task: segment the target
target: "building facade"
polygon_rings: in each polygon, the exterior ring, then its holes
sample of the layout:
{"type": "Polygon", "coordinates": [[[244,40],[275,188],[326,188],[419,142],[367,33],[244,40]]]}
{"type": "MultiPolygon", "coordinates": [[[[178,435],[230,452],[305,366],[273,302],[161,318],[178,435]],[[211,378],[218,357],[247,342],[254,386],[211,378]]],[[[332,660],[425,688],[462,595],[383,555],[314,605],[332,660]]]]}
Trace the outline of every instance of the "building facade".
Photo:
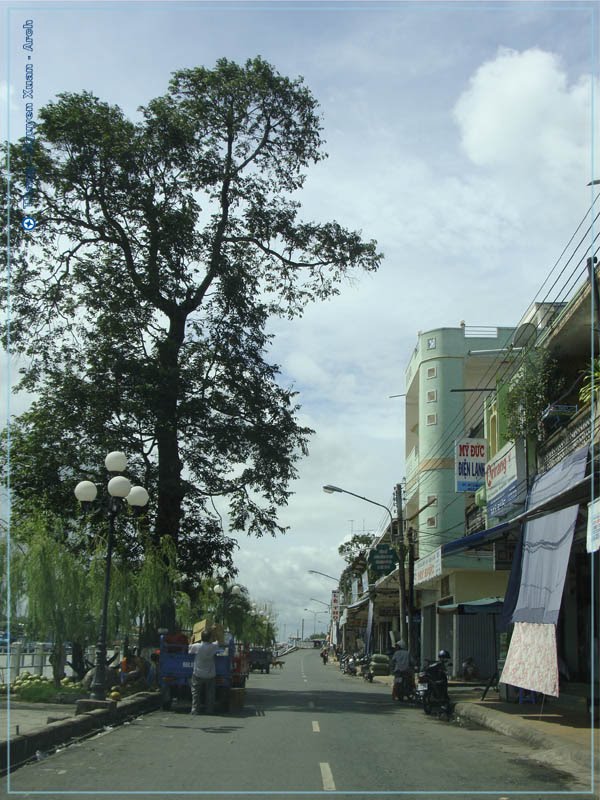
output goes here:
{"type": "Polygon", "coordinates": [[[420,632],[419,641],[412,649],[423,659],[433,659],[442,647],[451,653],[455,672],[464,658],[469,656],[478,659],[485,672],[493,667],[493,653],[481,652],[482,626],[488,628],[492,622],[483,615],[477,619],[437,614],[439,604],[451,604],[491,596],[503,596],[507,580],[507,571],[495,571],[491,553],[483,550],[444,556],[442,546],[466,533],[466,521],[469,510],[475,507],[475,491],[456,492],[456,440],[483,439],[483,401],[495,391],[497,371],[514,359],[513,340],[515,330],[511,327],[471,328],[462,323],[458,328],[440,328],[418,333],[417,344],[406,369],[406,480],[404,516],[409,527],[409,536],[415,541],[414,604],[418,612],[415,628],[420,632]]]}

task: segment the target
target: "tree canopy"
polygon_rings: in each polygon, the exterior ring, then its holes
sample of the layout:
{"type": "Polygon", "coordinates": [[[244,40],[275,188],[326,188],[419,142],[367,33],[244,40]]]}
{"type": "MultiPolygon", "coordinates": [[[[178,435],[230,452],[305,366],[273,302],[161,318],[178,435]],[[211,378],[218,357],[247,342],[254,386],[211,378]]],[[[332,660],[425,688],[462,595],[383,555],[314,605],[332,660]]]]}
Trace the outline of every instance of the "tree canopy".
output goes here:
{"type": "Polygon", "coordinates": [[[258,56],[242,65],[221,58],[212,69],[201,67],[174,72],[166,93],[140,108],[136,119],[90,93],[63,93],[40,110],[33,144],[22,141],[9,147],[11,215],[11,261],[1,293],[7,316],[3,342],[25,361],[19,388],[36,393],[31,409],[14,422],[12,433],[11,478],[16,510],[36,497],[59,513],[74,513],[73,485],[84,477],[104,483],[102,464],[108,450],[124,450],[130,458],[130,474],[149,489],[152,501],[147,522],[148,535],[156,545],[164,535],[172,538],[189,581],[219,565],[232,569],[233,540],[226,538],[212,500],[227,497],[230,529],[260,536],[283,531],[276,512],[287,502],[299,459],[306,454],[311,430],[298,424],[296,392],[281,385],[279,365],[269,362],[268,320],[274,316],[299,317],[307,304],[337,295],[342,279],[357,270],[376,271],[382,258],[374,243],[334,222],[300,222],[298,197],[307,167],[325,158],[317,102],[300,77],[291,81],[258,56]],[[36,206],[37,228],[27,235],[19,226],[24,216],[20,204],[27,190],[36,206]]]}

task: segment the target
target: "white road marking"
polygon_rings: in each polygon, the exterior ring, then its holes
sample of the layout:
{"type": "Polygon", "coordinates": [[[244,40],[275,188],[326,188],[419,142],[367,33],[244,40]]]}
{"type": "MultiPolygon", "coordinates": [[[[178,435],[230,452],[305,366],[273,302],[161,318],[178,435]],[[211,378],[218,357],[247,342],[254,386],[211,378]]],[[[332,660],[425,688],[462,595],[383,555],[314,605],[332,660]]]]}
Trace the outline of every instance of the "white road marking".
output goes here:
{"type": "Polygon", "coordinates": [[[312,730],[317,733],[320,732],[320,728],[319,723],[318,721],[312,721],[312,730]]]}
{"type": "Polygon", "coordinates": [[[320,765],[321,775],[322,777],[323,789],[327,791],[334,791],[336,789],[332,774],[331,769],[328,763],[323,763],[323,761],[320,765]]]}

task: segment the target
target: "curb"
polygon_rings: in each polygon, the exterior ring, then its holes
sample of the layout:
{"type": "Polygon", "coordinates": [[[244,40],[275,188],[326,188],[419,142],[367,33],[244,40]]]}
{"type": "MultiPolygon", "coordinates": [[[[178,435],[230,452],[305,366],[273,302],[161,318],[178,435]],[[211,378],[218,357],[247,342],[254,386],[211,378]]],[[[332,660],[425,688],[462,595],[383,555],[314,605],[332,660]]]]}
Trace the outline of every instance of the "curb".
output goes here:
{"type": "Polygon", "coordinates": [[[57,747],[85,737],[109,725],[120,724],[141,714],[157,710],[162,706],[160,693],[143,692],[124,699],[111,709],[98,709],[62,720],[50,723],[45,726],[0,743],[0,774],[4,775],[36,756],[38,751],[45,753],[57,747]]]}

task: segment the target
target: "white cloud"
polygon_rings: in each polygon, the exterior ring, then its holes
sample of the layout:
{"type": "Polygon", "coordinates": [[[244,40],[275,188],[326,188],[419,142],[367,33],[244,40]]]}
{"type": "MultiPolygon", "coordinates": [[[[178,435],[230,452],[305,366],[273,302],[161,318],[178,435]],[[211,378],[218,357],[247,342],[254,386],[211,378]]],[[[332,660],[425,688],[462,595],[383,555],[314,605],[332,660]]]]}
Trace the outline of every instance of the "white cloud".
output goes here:
{"type": "Polygon", "coordinates": [[[591,79],[583,76],[575,83],[569,84],[565,70],[556,54],[533,48],[522,52],[500,47],[495,59],[481,65],[471,79],[468,89],[460,97],[453,112],[460,128],[463,148],[473,163],[482,167],[509,169],[511,173],[521,171],[531,179],[533,175],[547,175],[556,180],[566,173],[578,172],[589,158],[591,135],[591,79]]]}

